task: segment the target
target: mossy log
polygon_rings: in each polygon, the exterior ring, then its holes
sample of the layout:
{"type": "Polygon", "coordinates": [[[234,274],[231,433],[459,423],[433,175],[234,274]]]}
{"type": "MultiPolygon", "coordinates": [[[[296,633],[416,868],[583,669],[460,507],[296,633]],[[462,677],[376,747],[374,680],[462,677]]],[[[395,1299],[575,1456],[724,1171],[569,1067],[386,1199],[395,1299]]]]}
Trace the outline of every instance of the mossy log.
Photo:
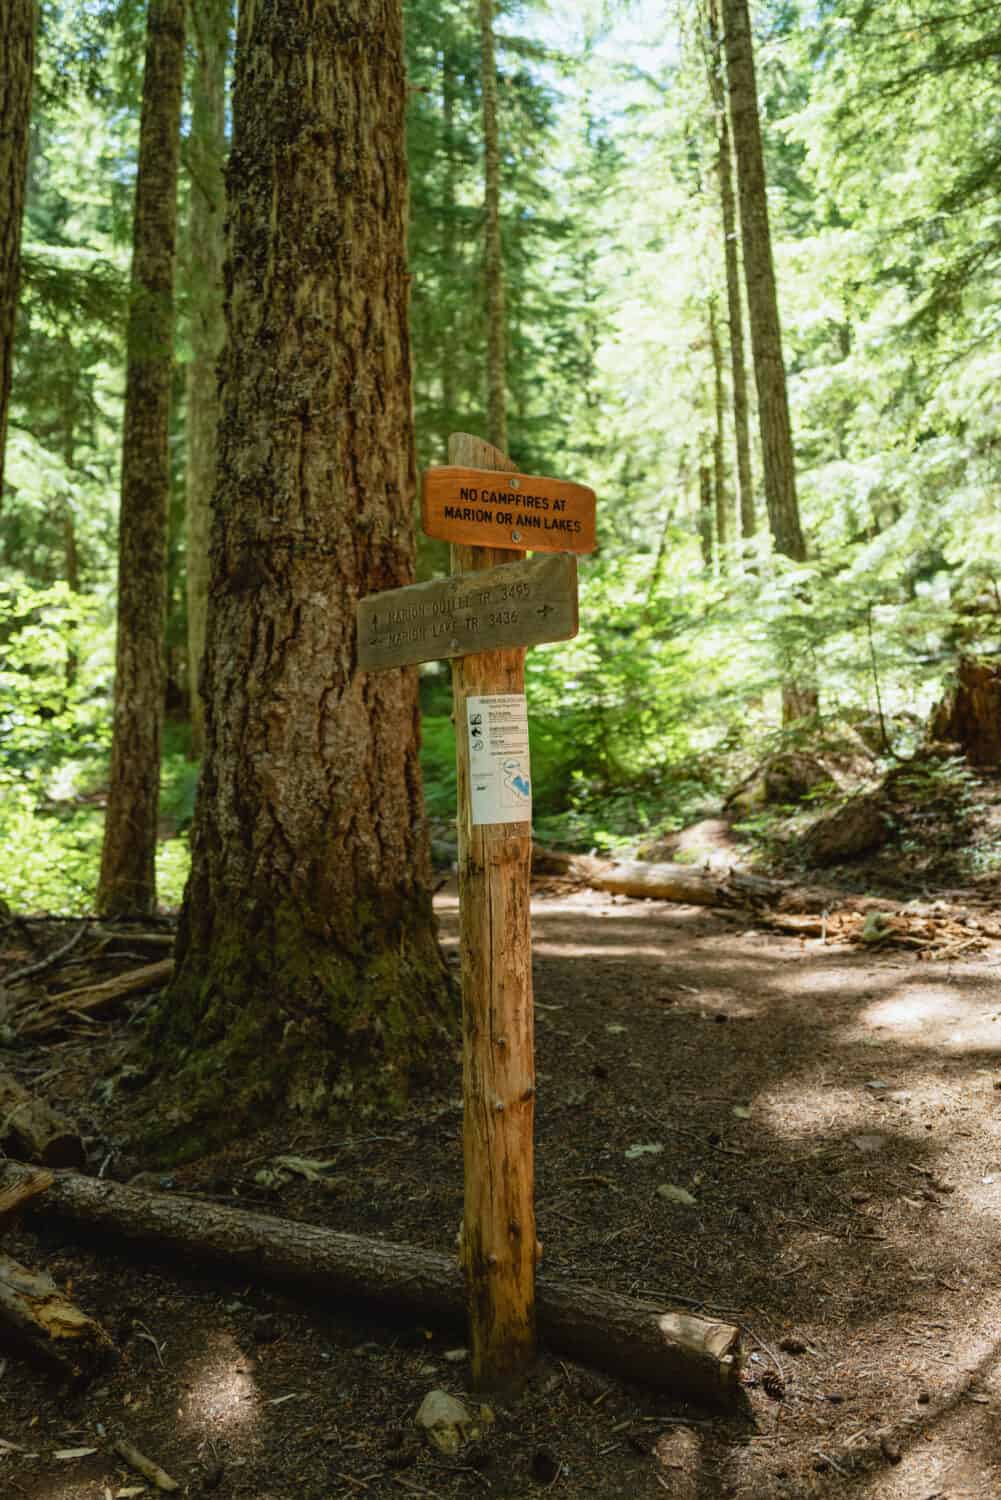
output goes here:
{"type": "Polygon", "coordinates": [[[85,1150],[79,1134],[70,1124],[43,1101],[37,1099],[11,1076],[0,1072],[0,1147],[6,1152],[46,1166],[79,1167],[85,1164],[85,1150]]]}
{"type": "Polygon", "coordinates": [[[90,1375],[112,1360],[116,1354],[115,1346],[102,1327],[68,1300],[47,1274],[30,1270],[7,1255],[0,1254],[0,1342],[59,1373],[77,1378],[90,1375]]]}
{"type": "MultiPolygon", "coordinates": [[[[290,1283],[327,1298],[338,1294],[354,1304],[361,1299],[455,1325],[465,1323],[466,1299],[461,1272],[452,1257],[426,1250],[372,1239],[171,1194],[160,1194],[62,1171],[36,1206],[118,1242],[125,1241],[167,1254],[211,1262],[254,1279],[290,1283]]],[[[540,1273],[537,1283],[538,1333],[558,1352],[604,1368],[624,1378],[671,1390],[686,1398],[714,1404],[726,1404],[738,1395],[741,1355],[738,1327],[577,1284],[568,1284],[540,1273]]],[[[10,1167],[0,1169],[0,1189],[10,1167]]]]}

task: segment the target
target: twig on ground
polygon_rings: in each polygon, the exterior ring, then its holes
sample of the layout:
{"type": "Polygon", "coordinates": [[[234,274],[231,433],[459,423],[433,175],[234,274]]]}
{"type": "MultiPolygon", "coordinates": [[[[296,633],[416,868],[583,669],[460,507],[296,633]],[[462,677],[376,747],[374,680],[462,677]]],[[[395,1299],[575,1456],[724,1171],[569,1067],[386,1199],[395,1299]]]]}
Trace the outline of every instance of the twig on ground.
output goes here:
{"type": "Polygon", "coordinates": [[[770,1346],[745,1323],[740,1325],[743,1332],[753,1339],[772,1361],[781,1381],[785,1381],[784,1369],[778,1357],[770,1346]]]}
{"type": "Polygon", "coordinates": [[[0,984],[0,993],[14,984],[45,971],[55,966],[77,946],[91,925],[88,921],[84,921],[73,936],[68,941],[41,960],[14,970],[5,976],[0,984]]]}
{"type": "Polygon", "coordinates": [[[843,1477],[851,1477],[850,1471],[840,1464],[830,1455],[816,1447],[812,1453],[827,1463],[838,1473],[843,1477]]]}
{"type": "Polygon", "coordinates": [[[140,1473],[160,1490],[167,1492],[177,1492],[181,1486],[157,1464],[141,1453],[135,1446],[125,1439],[117,1439],[112,1446],[112,1450],[130,1466],[140,1473]]]}
{"type": "Polygon", "coordinates": [[[139,1337],[152,1344],[161,1368],[165,1368],[162,1353],[162,1348],[166,1347],[166,1342],[161,1344],[147,1327],[146,1325],[138,1320],[134,1320],[134,1326],[139,1337]]]}

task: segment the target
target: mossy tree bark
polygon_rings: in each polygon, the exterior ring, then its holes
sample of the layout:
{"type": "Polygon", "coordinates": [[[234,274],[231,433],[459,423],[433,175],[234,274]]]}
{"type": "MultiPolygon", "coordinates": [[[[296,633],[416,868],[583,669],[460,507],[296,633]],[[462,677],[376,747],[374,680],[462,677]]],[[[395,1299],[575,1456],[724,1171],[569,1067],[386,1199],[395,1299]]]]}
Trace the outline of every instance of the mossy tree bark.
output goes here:
{"type": "Polygon", "coordinates": [[[396,1103],[433,1061],[458,1017],[435,934],[418,754],[417,677],[412,668],[369,676],[355,670],[355,604],[360,596],[413,581],[415,468],[407,317],[405,107],[402,20],[399,0],[289,0],[281,6],[242,6],[238,23],[232,149],[228,170],[227,332],[210,557],[209,617],[205,660],[206,752],[193,830],[192,871],[181,918],[177,973],[153,1030],[153,1045],[171,1073],[175,1110],[164,1112],[154,1145],[176,1157],[237,1132],[263,1103],[320,1115],[396,1103]]]}
{"type": "Polygon", "coordinates": [[[189,294],[191,358],[186,371],[186,563],[188,691],[193,753],[199,757],[204,752],[204,712],[199,687],[199,673],[204,651],[208,588],[208,557],[212,488],[214,483],[218,416],[217,368],[225,333],[223,300],[226,122],[226,68],[232,13],[232,0],[190,0],[191,31],[194,45],[194,67],[191,92],[191,124],[187,160],[191,188],[187,272],[189,294]]]}
{"type": "Polygon", "coordinates": [[[506,347],[507,341],[503,250],[500,220],[500,158],[493,0],[479,0],[482,104],[484,147],[484,271],[486,284],[488,432],[489,441],[502,451],[507,452],[506,381],[506,347]]]}
{"type": "Polygon", "coordinates": [[[30,116],[37,14],[35,0],[5,0],[0,9],[0,213],[0,505],[2,501],[4,461],[12,370],[15,319],[20,275],[20,251],[29,154],[30,116]]]}
{"type": "Polygon", "coordinates": [[[185,0],[149,0],[135,207],[128,338],[119,534],[116,666],[111,770],[97,903],[103,915],[150,912],[155,907],[155,856],[164,688],[168,508],[170,486],[168,435],[174,323],[173,295],[180,116],[184,60],[185,0]]]}

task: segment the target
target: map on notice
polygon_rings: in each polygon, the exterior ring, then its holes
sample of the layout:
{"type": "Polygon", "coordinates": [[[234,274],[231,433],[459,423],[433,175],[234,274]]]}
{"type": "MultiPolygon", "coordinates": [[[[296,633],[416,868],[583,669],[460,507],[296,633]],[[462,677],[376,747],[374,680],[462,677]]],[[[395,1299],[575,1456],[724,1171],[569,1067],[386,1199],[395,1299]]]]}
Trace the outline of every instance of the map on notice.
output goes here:
{"type": "Polygon", "coordinates": [[[467,698],[467,729],[469,740],[471,819],[472,825],[529,822],[531,818],[531,786],[526,696],[522,694],[485,695],[467,698]]]}

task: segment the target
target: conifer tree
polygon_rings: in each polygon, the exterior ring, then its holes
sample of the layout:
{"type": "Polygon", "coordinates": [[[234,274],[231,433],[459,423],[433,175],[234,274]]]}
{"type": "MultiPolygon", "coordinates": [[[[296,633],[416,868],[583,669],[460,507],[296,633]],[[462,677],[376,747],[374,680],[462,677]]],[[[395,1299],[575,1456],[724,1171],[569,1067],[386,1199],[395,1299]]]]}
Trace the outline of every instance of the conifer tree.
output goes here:
{"type": "Polygon", "coordinates": [[[185,0],[149,0],[134,223],[119,528],[117,632],[111,772],[97,901],[103,914],[150,912],[155,906],[155,860],[164,685],[167,519],[170,484],[168,430],[174,323],[173,295],[177,184],[185,25],[185,0]]]}
{"type": "Polygon", "coordinates": [[[177,1151],[235,1132],[264,1100],[322,1116],[348,1104],[399,1103],[412,1079],[426,1071],[455,1015],[431,909],[429,853],[418,758],[417,679],[412,669],[368,675],[355,670],[355,604],[360,597],[413,579],[415,474],[407,303],[405,109],[407,95],[400,0],[284,0],[283,5],[241,6],[236,47],[232,148],[228,172],[227,320],[205,665],[206,747],[192,836],[192,868],[179,931],[177,972],[156,1032],[156,1052],[172,1071],[177,1110],[162,1132],[177,1151]]]}
{"type": "Polygon", "coordinates": [[[209,519],[215,467],[218,412],[216,368],[224,340],[223,283],[225,191],[223,170],[226,147],[226,68],[232,12],[232,0],[189,0],[194,55],[190,130],[186,163],[190,182],[187,270],[191,355],[186,374],[185,428],[187,448],[185,482],[188,689],[193,752],[200,756],[204,748],[204,713],[198,681],[205,645],[208,580],[209,519]]]}
{"type": "Polygon", "coordinates": [[[20,253],[29,150],[30,118],[37,16],[35,0],[6,0],[0,9],[0,166],[0,505],[2,500],[5,449],[13,362],[14,330],[20,275],[20,253]]]}
{"type": "Polygon", "coordinates": [[[504,263],[500,219],[500,153],[497,99],[497,74],[495,57],[493,0],[479,0],[484,158],[484,265],[487,319],[487,380],[488,402],[487,439],[505,453],[508,447],[507,426],[506,355],[507,337],[504,263]]]}
{"type": "Polygon", "coordinates": [[[717,169],[723,237],[736,461],[737,490],[741,535],[745,543],[755,536],[757,527],[752,476],[749,414],[738,244],[738,230],[733,179],[733,158],[726,102],[718,0],[707,0],[708,47],[706,61],[717,134],[717,169]]]}

